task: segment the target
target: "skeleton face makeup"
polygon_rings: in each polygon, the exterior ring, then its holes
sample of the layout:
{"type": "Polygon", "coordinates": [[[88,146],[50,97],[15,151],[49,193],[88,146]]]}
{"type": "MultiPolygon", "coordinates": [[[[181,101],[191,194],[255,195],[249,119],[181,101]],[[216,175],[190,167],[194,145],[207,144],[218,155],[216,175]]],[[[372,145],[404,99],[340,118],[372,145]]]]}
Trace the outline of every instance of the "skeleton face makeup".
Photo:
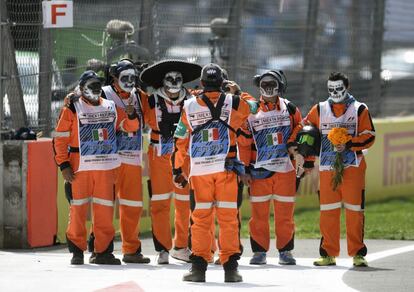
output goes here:
{"type": "Polygon", "coordinates": [[[129,70],[125,70],[120,73],[118,79],[118,84],[121,89],[126,92],[131,92],[135,86],[136,78],[136,71],[133,69],[127,69],[129,70]]]}
{"type": "Polygon", "coordinates": [[[182,87],[183,83],[183,78],[181,73],[180,72],[172,71],[166,74],[163,80],[163,83],[165,90],[171,93],[176,93],[180,91],[182,87]]]}
{"type": "Polygon", "coordinates": [[[278,95],[279,93],[279,85],[277,81],[274,77],[270,76],[264,76],[260,81],[260,92],[262,96],[267,97],[274,97],[278,95]]]}
{"type": "Polygon", "coordinates": [[[328,90],[329,93],[331,98],[334,103],[339,103],[343,101],[346,98],[347,94],[347,90],[342,80],[333,81],[329,80],[328,80],[327,84],[328,90]]]}
{"type": "Polygon", "coordinates": [[[86,82],[82,89],[82,95],[87,99],[92,102],[96,102],[98,101],[100,96],[101,96],[102,90],[102,85],[100,81],[95,79],[91,79],[86,82]]]}

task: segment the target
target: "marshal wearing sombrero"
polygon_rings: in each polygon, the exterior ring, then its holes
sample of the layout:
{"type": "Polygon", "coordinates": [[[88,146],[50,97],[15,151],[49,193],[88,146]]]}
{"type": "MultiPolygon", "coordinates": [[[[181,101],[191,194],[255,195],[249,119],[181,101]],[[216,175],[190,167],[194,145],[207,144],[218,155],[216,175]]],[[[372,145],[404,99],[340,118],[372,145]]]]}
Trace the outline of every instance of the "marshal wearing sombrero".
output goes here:
{"type": "Polygon", "coordinates": [[[165,81],[167,73],[174,72],[181,73],[181,84],[185,83],[190,82],[200,77],[202,68],[200,65],[180,60],[164,60],[159,62],[152,65],[147,68],[141,73],[140,78],[143,82],[157,89],[165,85],[165,81]]]}
{"type": "MultiPolygon", "coordinates": [[[[189,190],[186,179],[179,181],[175,180],[173,185],[173,175],[170,161],[173,150],[173,135],[179,121],[184,101],[192,96],[182,85],[199,78],[201,74],[201,66],[196,64],[178,60],[165,60],[152,65],[144,70],[140,76],[142,82],[151,86],[156,90],[147,99],[143,99],[143,107],[147,109],[146,122],[151,129],[150,136],[150,144],[148,148],[148,160],[150,179],[148,186],[151,194],[151,209],[152,229],[158,264],[168,264],[170,255],[177,259],[189,262],[190,251],[188,247],[189,205],[189,190]],[[170,194],[174,194],[175,212],[175,235],[173,241],[171,236],[170,213],[170,194]]],[[[188,174],[188,169],[183,168],[183,173],[188,174]]]]}

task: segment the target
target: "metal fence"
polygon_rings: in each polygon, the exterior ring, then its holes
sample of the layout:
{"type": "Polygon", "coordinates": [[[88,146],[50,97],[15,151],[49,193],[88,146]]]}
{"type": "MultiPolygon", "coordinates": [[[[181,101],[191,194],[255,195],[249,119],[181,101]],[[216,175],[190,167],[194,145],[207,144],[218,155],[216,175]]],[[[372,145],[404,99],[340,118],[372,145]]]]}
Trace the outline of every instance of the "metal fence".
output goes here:
{"type": "Polygon", "coordinates": [[[138,61],[151,63],[166,58],[177,58],[205,64],[211,61],[219,63],[228,70],[230,79],[237,81],[245,91],[257,96],[259,91],[253,86],[252,77],[268,69],[283,69],[287,76],[288,86],[286,97],[298,105],[305,114],[311,105],[326,97],[326,78],[331,71],[344,71],[350,76],[352,93],[362,101],[367,103],[375,117],[410,114],[414,109],[412,86],[414,76],[414,2],[402,0],[234,0],[178,0],[174,1],[162,0],[74,0],[74,27],[62,29],[44,29],[42,25],[41,0],[0,0],[1,24],[0,67],[2,71],[0,91],[0,117],[3,136],[11,130],[26,126],[43,131],[47,136],[55,123],[64,95],[74,88],[78,77],[87,67],[103,71],[101,64],[108,64],[126,55],[138,61]]]}

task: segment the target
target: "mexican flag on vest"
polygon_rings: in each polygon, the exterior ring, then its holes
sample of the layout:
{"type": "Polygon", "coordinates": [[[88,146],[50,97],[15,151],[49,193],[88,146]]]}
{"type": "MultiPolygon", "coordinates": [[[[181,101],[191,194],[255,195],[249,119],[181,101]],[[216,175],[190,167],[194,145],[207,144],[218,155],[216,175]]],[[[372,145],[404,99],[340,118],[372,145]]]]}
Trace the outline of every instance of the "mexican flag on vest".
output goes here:
{"type": "Polygon", "coordinates": [[[103,141],[108,140],[108,130],[106,128],[102,128],[100,129],[93,129],[92,132],[92,137],[94,141],[103,141]]]}
{"type": "Polygon", "coordinates": [[[283,140],[283,138],[282,133],[278,132],[277,133],[267,134],[266,137],[267,142],[267,146],[272,146],[282,144],[283,140]]]}
{"type": "Polygon", "coordinates": [[[204,142],[208,142],[215,141],[219,140],[219,133],[218,128],[214,128],[210,129],[207,129],[202,131],[202,141],[204,142]]]}

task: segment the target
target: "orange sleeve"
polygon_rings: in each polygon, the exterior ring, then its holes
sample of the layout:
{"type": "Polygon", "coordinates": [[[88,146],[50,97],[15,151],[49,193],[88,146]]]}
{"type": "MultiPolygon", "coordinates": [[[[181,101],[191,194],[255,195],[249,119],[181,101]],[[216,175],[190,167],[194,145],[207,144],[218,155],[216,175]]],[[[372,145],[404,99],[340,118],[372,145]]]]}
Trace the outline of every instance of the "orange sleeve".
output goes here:
{"type": "Polygon", "coordinates": [[[373,145],[375,140],[375,129],[368,109],[365,106],[359,115],[358,119],[358,123],[357,136],[353,137],[351,141],[347,143],[347,147],[348,147],[353,151],[359,151],[367,149],[373,145]]]}
{"type": "Polygon", "coordinates": [[[311,124],[318,128],[319,130],[319,111],[318,109],[319,105],[314,105],[309,112],[306,117],[301,120],[295,127],[292,132],[292,134],[289,140],[290,141],[295,141],[298,133],[303,127],[303,126],[311,124]]]}
{"type": "Polygon", "coordinates": [[[248,125],[248,121],[246,120],[238,130],[237,133],[237,143],[238,145],[243,147],[245,146],[249,146],[252,144],[253,138],[250,130],[248,125]]]}
{"type": "Polygon", "coordinates": [[[297,106],[295,112],[293,116],[291,116],[291,121],[292,133],[287,142],[289,144],[295,142],[297,134],[297,132],[295,132],[296,127],[301,124],[302,120],[302,115],[298,107],[297,106]]]}
{"type": "Polygon", "coordinates": [[[246,100],[250,100],[255,101],[256,99],[248,93],[246,92],[242,92],[240,96],[242,98],[240,99],[246,100]]]}
{"type": "Polygon", "coordinates": [[[172,161],[172,165],[173,169],[179,169],[183,166],[188,155],[189,139],[189,135],[191,135],[191,132],[188,120],[187,121],[185,110],[182,110],[181,117],[174,136],[175,143],[174,152],[171,157],[172,161]]]}
{"type": "Polygon", "coordinates": [[[144,119],[144,123],[147,125],[151,124],[150,123],[150,108],[148,99],[149,99],[148,95],[146,93],[142,92],[141,95],[141,100],[142,108],[144,119]]]}
{"type": "Polygon", "coordinates": [[[239,129],[247,119],[250,114],[250,107],[248,103],[244,99],[240,99],[240,101],[239,106],[237,110],[232,109],[232,113],[231,122],[230,126],[234,129],[239,129]]]}
{"type": "Polygon", "coordinates": [[[61,111],[55,130],[55,134],[53,140],[53,144],[55,155],[55,160],[58,166],[62,169],[66,168],[66,167],[70,166],[69,161],[69,155],[68,148],[70,144],[71,139],[74,135],[72,131],[74,121],[76,121],[75,113],[72,112],[68,106],[64,106],[61,111]]]}
{"type": "Polygon", "coordinates": [[[237,142],[239,153],[240,159],[246,166],[250,164],[251,158],[251,146],[253,142],[253,138],[251,134],[250,130],[248,126],[248,121],[246,120],[238,130],[237,133],[237,142]]]}
{"type": "Polygon", "coordinates": [[[117,106],[116,105],[117,116],[118,116],[116,124],[116,129],[119,130],[126,132],[133,132],[138,130],[139,126],[139,118],[138,120],[136,113],[133,118],[129,118],[125,112],[124,109],[122,109],[117,106]]]}

